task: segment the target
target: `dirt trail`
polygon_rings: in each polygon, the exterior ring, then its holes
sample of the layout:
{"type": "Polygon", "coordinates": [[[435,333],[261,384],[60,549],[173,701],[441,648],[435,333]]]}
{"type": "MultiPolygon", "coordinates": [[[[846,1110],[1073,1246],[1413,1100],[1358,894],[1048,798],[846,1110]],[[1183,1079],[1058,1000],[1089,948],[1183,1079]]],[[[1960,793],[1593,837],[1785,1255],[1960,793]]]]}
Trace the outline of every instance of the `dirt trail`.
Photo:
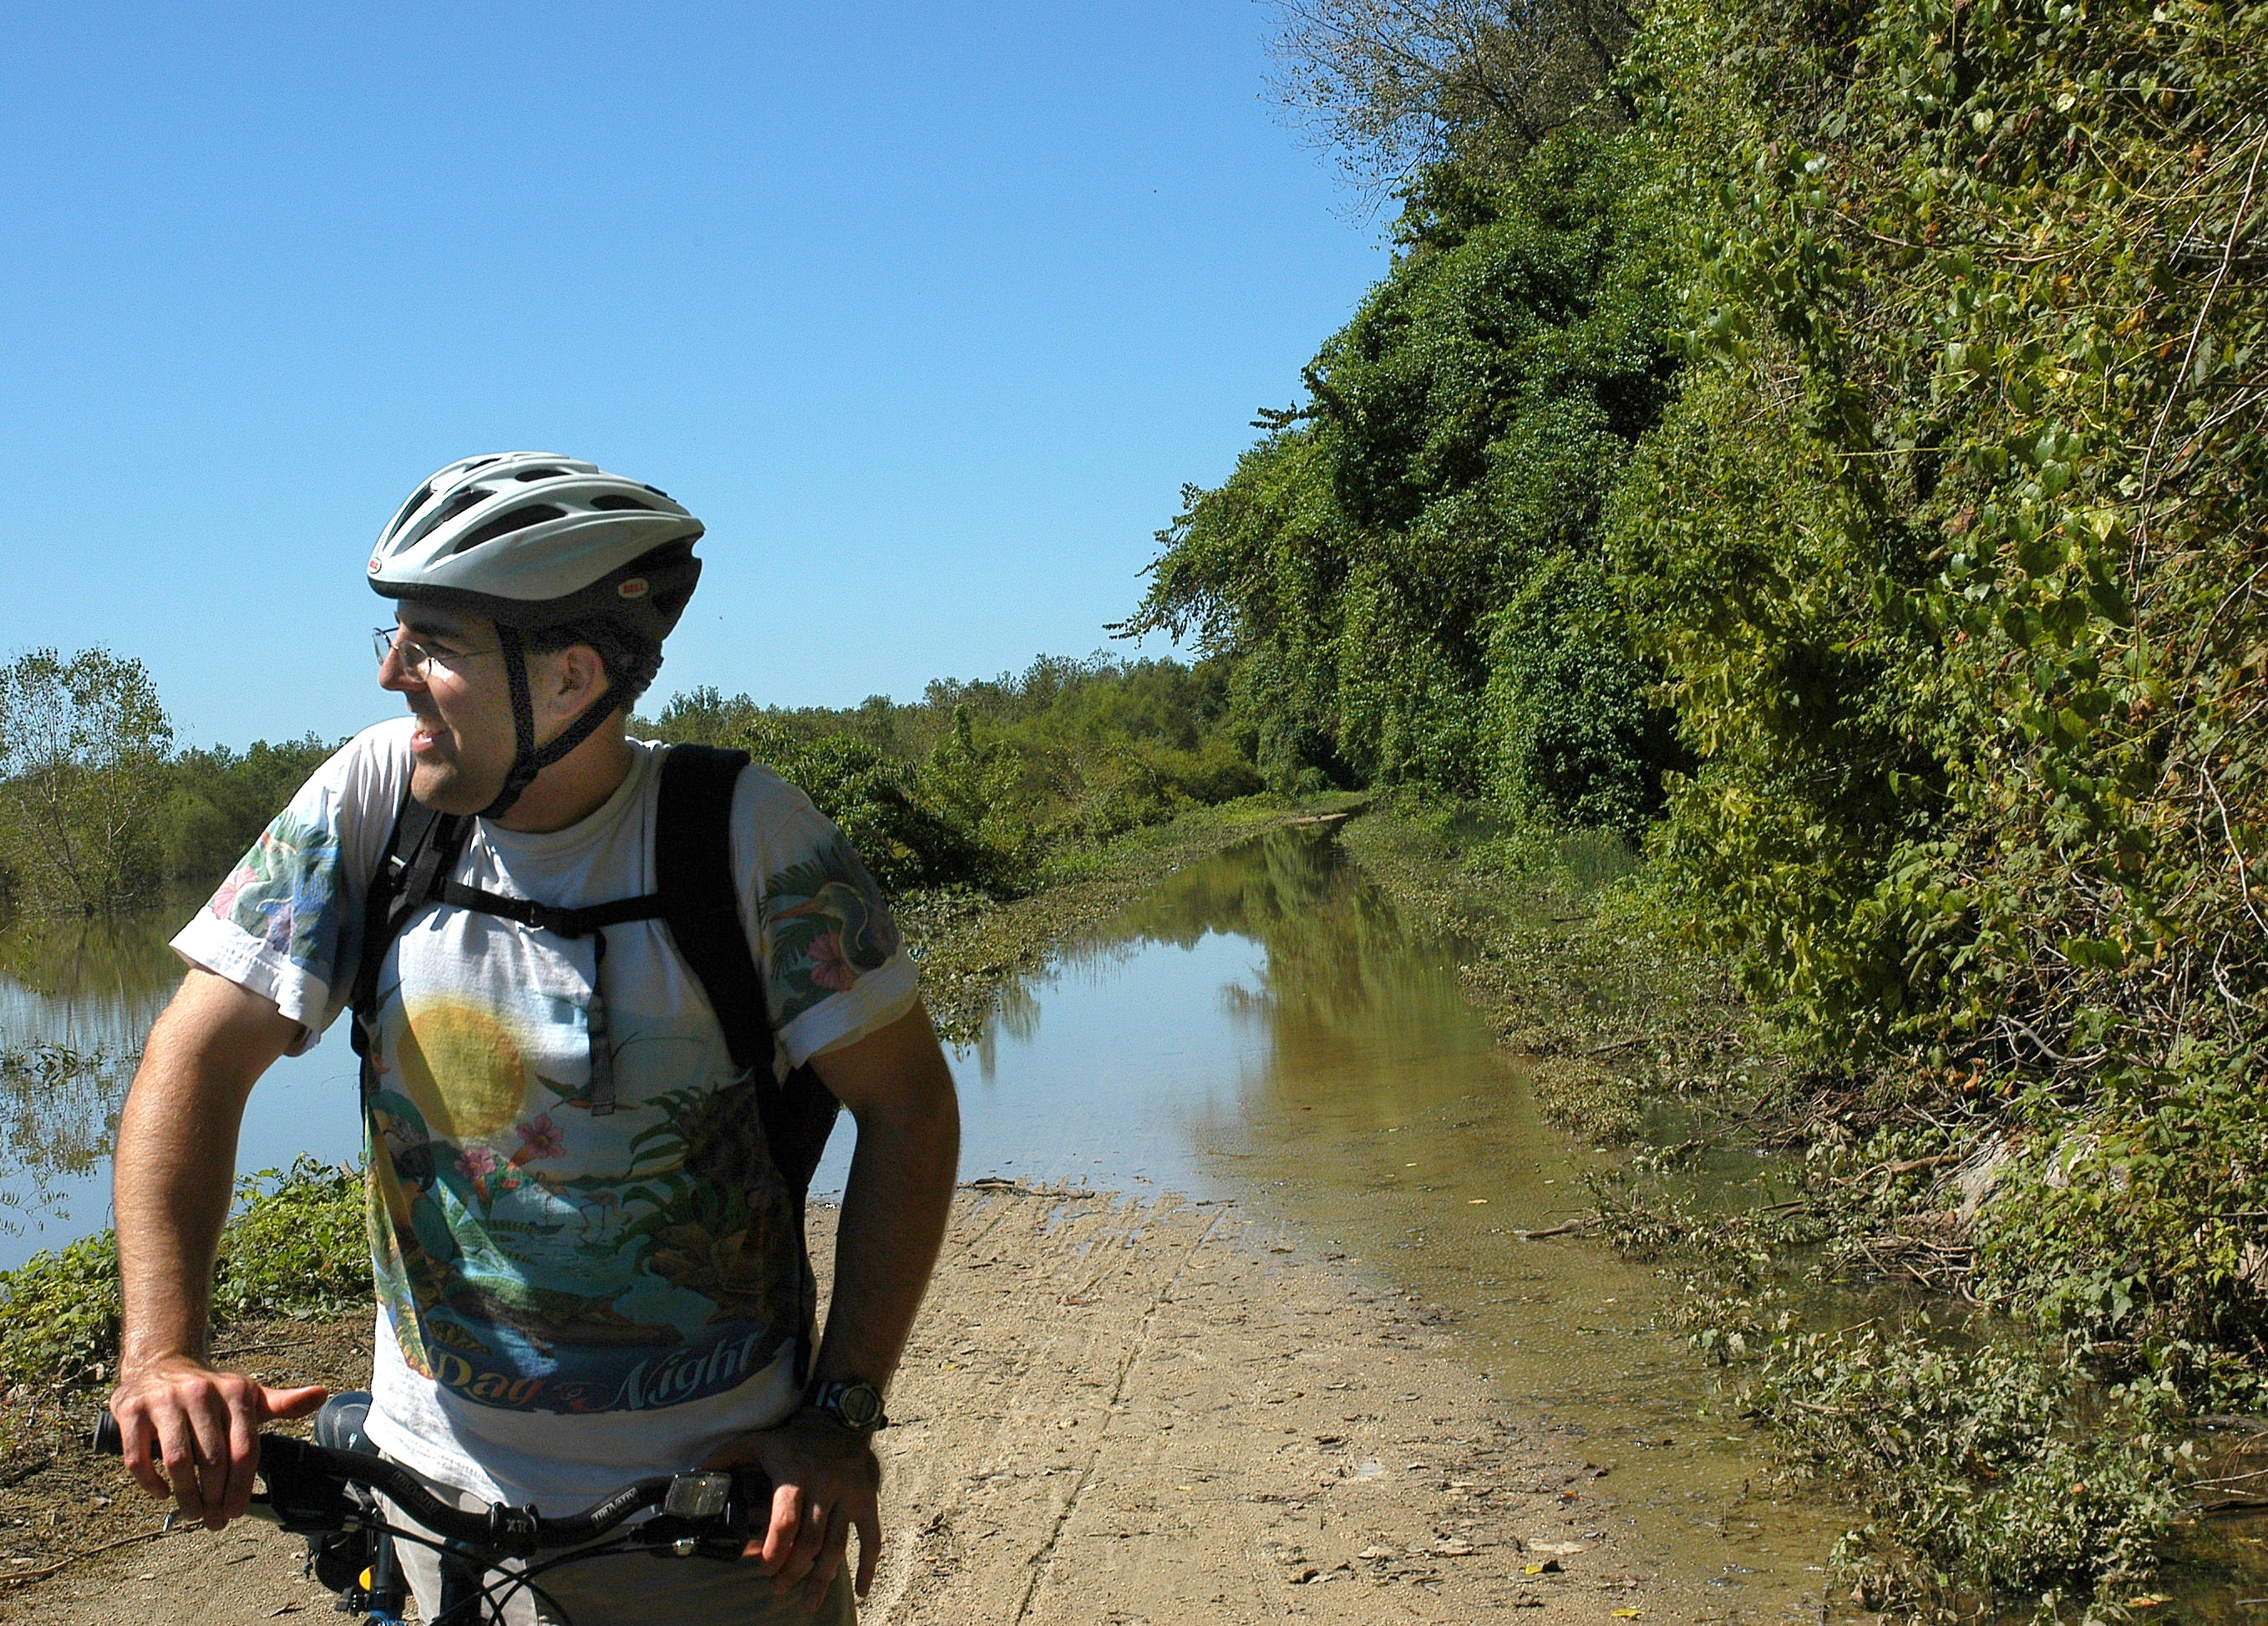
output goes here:
{"type": "MultiPolygon", "coordinates": [[[[1205,1623],[1269,1621],[1468,1622],[1521,1608],[1573,1621],[1681,1616],[1600,1500],[1581,1458],[1512,1421],[1436,1324],[1370,1280],[1264,1231],[1233,1207],[997,1189],[964,1191],[934,1286],[891,1400],[900,1424],[884,1436],[886,1555],[865,1620],[900,1626],[1205,1623]]],[[[298,1540],[241,1524],[221,1534],[178,1534],[102,1555],[0,1595],[0,1619],[78,1626],[136,1626],[155,1616],[192,1626],[234,1626],[329,1611],[330,1597],[298,1577],[298,1540]]],[[[814,1214],[814,1257],[825,1260],[833,1216],[814,1214]]]]}

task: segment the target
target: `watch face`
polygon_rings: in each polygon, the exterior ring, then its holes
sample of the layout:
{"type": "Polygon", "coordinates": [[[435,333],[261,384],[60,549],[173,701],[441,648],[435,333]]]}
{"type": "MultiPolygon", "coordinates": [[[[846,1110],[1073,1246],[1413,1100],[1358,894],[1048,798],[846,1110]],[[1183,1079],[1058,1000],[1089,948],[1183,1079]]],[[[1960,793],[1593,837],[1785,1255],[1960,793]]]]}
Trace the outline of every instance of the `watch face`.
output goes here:
{"type": "Polygon", "coordinates": [[[883,1415],[883,1400],[878,1390],[870,1384],[858,1383],[847,1386],[836,1398],[836,1408],[844,1422],[853,1427],[863,1430],[872,1430],[880,1425],[883,1415]]]}

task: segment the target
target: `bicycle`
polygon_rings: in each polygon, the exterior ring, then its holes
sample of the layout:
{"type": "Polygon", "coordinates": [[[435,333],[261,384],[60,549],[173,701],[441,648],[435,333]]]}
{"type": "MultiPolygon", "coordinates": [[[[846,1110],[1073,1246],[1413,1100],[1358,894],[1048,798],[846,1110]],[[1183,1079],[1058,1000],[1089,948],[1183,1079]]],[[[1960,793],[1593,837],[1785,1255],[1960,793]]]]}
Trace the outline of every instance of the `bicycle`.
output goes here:
{"type": "MultiPolygon", "coordinates": [[[[752,1534],[761,1537],[770,1511],[770,1483],[759,1468],[655,1476],[629,1483],[578,1513],[546,1518],[531,1507],[491,1504],[468,1511],[440,1498],[407,1467],[379,1456],[363,1431],[371,1396],[352,1391],[330,1398],[316,1415],[313,1440],[266,1431],[260,1435],[259,1479],[266,1489],[254,1494],[247,1513],[307,1540],[306,1573],[339,1595],[339,1610],[367,1616],[372,1626],[401,1626],[407,1592],[394,1545],[401,1540],[434,1548],[440,1556],[441,1591],[432,1626],[477,1626],[503,1622],[505,1607],[524,1590],[562,1626],[571,1626],[565,1610],[535,1579],[556,1568],[615,1553],[642,1553],[726,1563],[739,1561],[752,1534]],[[423,1530],[404,1529],[387,1521],[380,1493],[423,1530]],[[651,1513],[613,1541],[603,1539],[640,1515],[651,1513]]],[[[97,1423],[92,1445],[104,1454],[122,1455],[122,1438],[114,1419],[106,1411],[97,1423]]]]}

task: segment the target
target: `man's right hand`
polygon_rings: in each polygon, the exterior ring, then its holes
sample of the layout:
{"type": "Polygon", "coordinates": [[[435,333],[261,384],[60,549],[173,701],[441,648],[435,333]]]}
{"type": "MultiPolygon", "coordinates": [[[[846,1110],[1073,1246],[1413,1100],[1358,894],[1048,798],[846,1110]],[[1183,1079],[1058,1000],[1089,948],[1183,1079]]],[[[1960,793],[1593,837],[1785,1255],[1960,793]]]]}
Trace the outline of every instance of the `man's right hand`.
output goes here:
{"type": "Polygon", "coordinates": [[[273,1389],[237,1373],[220,1371],[185,1356],[158,1360],[122,1374],[109,1407],[121,1429],[125,1464],[137,1482],[154,1499],[173,1496],[183,1518],[201,1520],[214,1532],[244,1513],[253,1492],[258,1460],[257,1432],[269,1422],[307,1415],[320,1407],[328,1393],[320,1385],[273,1389]]]}

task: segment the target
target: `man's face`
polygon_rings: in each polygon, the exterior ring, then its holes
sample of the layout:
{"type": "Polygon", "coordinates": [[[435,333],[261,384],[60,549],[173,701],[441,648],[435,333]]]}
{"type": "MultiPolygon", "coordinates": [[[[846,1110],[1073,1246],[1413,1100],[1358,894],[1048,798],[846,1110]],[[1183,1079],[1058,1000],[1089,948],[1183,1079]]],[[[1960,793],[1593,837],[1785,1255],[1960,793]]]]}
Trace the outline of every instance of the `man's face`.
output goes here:
{"type": "Polygon", "coordinates": [[[485,618],[408,602],[398,607],[396,646],[380,665],[380,687],[403,695],[419,726],[412,735],[413,764],[412,794],[424,805],[442,813],[471,814],[488,805],[500,791],[515,754],[515,733],[504,655],[495,625],[485,618]],[[423,647],[431,657],[417,673],[408,669],[401,645],[405,639],[423,647]]]}

